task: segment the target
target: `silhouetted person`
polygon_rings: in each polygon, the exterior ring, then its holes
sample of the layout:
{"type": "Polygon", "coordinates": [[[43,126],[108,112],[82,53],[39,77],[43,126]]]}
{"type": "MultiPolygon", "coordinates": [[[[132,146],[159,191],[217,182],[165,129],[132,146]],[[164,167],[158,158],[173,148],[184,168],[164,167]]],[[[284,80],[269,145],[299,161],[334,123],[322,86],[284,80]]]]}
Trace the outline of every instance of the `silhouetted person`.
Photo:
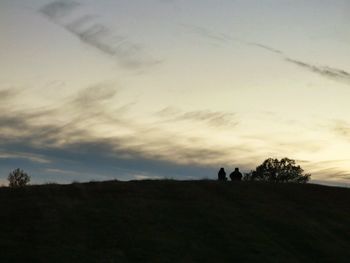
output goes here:
{"type": "Polygon", "coordinates": [[[224,169],[225,168],[220,168],[219,172],[218,173],[218,180],[221,181],[227,181],[226,173],[224,169]]]}
{"type": "Polygon", "coordinates": [[[235,168],[235,169],[230,175],[231,182],[232,181],[241,181],[242,179],[242,174],[239,170],[239,168],[235,168]]]}

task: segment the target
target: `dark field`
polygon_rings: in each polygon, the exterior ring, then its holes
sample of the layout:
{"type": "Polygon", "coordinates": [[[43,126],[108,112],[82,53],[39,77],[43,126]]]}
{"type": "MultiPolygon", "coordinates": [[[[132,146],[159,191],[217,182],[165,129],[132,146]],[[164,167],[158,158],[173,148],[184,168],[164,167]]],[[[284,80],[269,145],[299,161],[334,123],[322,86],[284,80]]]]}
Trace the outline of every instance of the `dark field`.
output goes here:
{"type": "Polygon", "coordinates": [[[314,185],[247,183],[222,183],[214,181],[156,181],[114,182],[75,184],[65,186],[57,185],[32,186],[21,189],[0,188],[0,262],[212,262],[350,262],[350,189],[336,188],[314,185]]]}

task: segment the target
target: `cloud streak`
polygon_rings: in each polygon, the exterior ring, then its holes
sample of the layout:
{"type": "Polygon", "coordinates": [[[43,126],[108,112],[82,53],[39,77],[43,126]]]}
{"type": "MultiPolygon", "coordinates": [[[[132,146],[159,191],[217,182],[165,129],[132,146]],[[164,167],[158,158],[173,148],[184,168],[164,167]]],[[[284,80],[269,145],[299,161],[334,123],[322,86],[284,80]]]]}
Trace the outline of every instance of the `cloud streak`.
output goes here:
{"type": "Polygon", "coordinates": [[[193,25],[181,24],[184,27],[189,29],[191,33],[198,35],[198,36],[219,42],[223,44],[231,44],[235,42],[237,42],[244,45],[253,46],[275,54],[283,55],[283,52],[279,50],[264,44],[257,42],[253,42],[245,40],[245,39],[233,37],[229,35],[222,33],[213,31],[203,27],[193,25]]]}
{"type": "Polygon", "coordinates": [[[248,45],[254,46],[260,48],[261,48],[270,52],[277,54],[283,55],[283,52],[279,50],[274,48],[260,43],[250,42],[244,42],[248,45]]]}
{"type": "Polygon", "coordinates": [[[326,66],[318,66],[307,63],[297,60],[289,58],[286,58],[286,61],[302,68],[306,69],[310,71],[318,74],[324,77],[334,80],[346,83],[346,84],[350,84],[350,73],[343,70],[330,67],[326,66]]]}
{"type": "Polygon", "coordinates": [[[158,117],[159,116],[165,119],[164,120],[172,122],[177,121],[188,121],[193,122],[203,123],[213,128],[220,127],[234,127],[239,124],[234,113],[230,113],[217,111],[203,110],[192,111],[184,112],[180,110],[173,107],[166,107],[157,113],[158,117]]]}
{"type": "Polygon", "coordinates": [[[50,163],[50,160],[49,160],[42,155],[32,154],[34,153],[18,152],[1,152],[0,150],[0,159],[25,159],[29,160],[33,162],[44,164],[46,163],[50,163]]]}
{"type": "Polygon", "coordinates": [[[195,34],[202,37],[219,42],[226,43],[232,40],[232,38],[226,34],[220,33],[215,32],[203,27],[192,25],[185,24],[181,24],[181,26],[182,26],[189,29],[191,33],[195,34]]]}
{"type": "Polygon", "coordinates": [[[105,25],[96,21],[96,16],[91,14],[82,14],[74,15],[74,12],[81,4],[70,1],[56,1],[42,7],[39,11],[51,21],[59,25],[78,38],[87,45],[94,48],[104,54],[116,59],[120,65],[128,69],[138,70],[142,68],[146,68],[161,63],[161,61],[153,58],[145,52],[143,46],[135,43],[125,36],[113,32],[105,25]],[[64,21],[68,14],[73,14],[74,19],[69,19],[69,21],[64,21]]]}
{"type": "Polygon", "coordinates": [[[234,38],[228,35],[212,31],[205,28],[191,25],[182,25],[190,29],[192,33],[208,39],[214,40],[223,44],[228,44],[234,42],[240,43],[244,45],[256,47],[264,50],[279,56],[287,62],[309,71],[317,74],[323,77],[347,84],[350,84],[350,73],[344,70],[331,67],[327,66],[318,66],[311,64],[295,59],[291,58],[286,54],[282,51],[273,47],[258,42],[254,42],[248,41],[244,39],[238,38],[234,38]]]}
{"type": "Polygon", "coordinates": [[[61,1],[56,1],[46,5],[41,8],[40,11],[48,17],[54,20],[58,20],[66,16],[70,13],[74,11],[80,4],[76,2],[72,1],[63,0],[61,1]]]}
{"type": "MultiPolygon", "coordinates": [[[[84,43],[117,60],[119,64],[128,69],[138,70],[143,68],[147,68],[155,65],[161,63],[161,60],[157,60],[148,55],[140,44],[137,44],[128,39],[128,37],[119,34],[115,34],[106,26],[96,21],[95,15],[90,14],[74,15],[75,11],[79,8],[80,3],[66,0],[67,1],[56,1],[41,7],[40,12],[47,17],[50,21],[54,22],[64,28],[69,32],[79,38],[84,43]],[[73,14],[74,18],[69,20],[68,22],[64,21],[69,14],[73,14]]],[[[326,66],[318,66],[295,59],[289,57],[282,51],[273,47],[257,42],[248,41],[244,39],[235,38],[225,34],[216,32],[203,27],[193,25],[181,24],[181,26],[189,29],[191,33],[214,41],[218,43],[227,44],[238,42],[242,44],[259,48],[279,56],[287,62],[329,79],[347,84],[350,84],[350,73],[344,70],[326,66]]]]}
{"type": "Polygon", "coordinates": [[[349,140],[350,142],[350,124],[345,121],[341,120],[336,120],[332,126],[332,131],[339,136],[341,136],[341,137],[349,140]]]}

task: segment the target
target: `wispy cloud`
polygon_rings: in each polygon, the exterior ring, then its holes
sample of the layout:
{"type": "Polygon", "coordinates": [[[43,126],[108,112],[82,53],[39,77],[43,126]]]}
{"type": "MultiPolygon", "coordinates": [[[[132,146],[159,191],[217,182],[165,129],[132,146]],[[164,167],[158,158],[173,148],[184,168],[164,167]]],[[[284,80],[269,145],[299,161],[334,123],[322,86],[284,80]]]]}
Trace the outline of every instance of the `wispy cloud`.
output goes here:
{"type": "Polygon", "coordinates": [[[214,40],[223,44],[230,44],[236,42],[244,45],[256,47],[264,50],[279,56],[287,62],[293,64],[297,66],[305,69],[309,71],[330,79],[348,84],[350,84],[350,73],[344,70],[331,67],[327,66],[318,66],[311,64],[295,59],[289,57],[286,53],[281,50],[259,42],[251,41],[241,38],[234,37],[218,32],[213,31],[206,28],[192,25],[186,25],[182,24],[182,26],[189,28],[192,33],[205,38],[209,39],[214,40]]]}
{"type": "Polygon", "coordinates": [[[283,52],[282,51],[266,45],[260,43],[250,42],[246,42],[247,45],[255,46],[256,47],[261,48],[270,52],[273,52],[274,53],[283,55],[283,52]]]}
{"type": "Polygon", "coordinates": [[[18,90],[11,88],[13,89],[6,89],[0,90],[0,101],[4,102],[4,101],[12,98],[16,96],[19,92],[18,90]]]}
{"type": "Polygon", "coordinates": [[[332,123],[334,124],[330,127],[332,127],[332,131],[339,136],[340,136],[343,138],[350,140],[350,123],[347,122],[343,120],[336,120],[332,123]]]}
{"type": "MultiPolygon", "coordinates": [[[[265,157],[266,151],[271,152],[281,151],[286,148],[290,148],[294,145],[276,145],[262,140],[252,145],[251,141],[232,131],[239,129],[239,119],[235,113],[206,110],[208,109],[187,111],[172,107],[165,108],[155,113],[156,122],[152,122],[129,118],[123,104],[115,105],[118,94],[118,86],[107,83],[100,83],[81,90],[53,108],[43,109],[35,109],[24,112],[19,110],[7,112],[0,120],[0,149],[5,153],[31,153],[38,157],[43,156],[51,163],[45,168],[76,171],[80,171],[85,167],[104,174],[109,174],[113,173],[130,177],[136,174],[150,173],[156,176],[188,174],[199,177],[208,176],[215,176],[215,169],[222,165],[234,165],[248,170],[256,165],[256,161],[265,157]],[[189,131],[190,127],[205,131],[214,130],[213,136],[218,136],[217,130],[228,131],[227,135],[237,138],[226,144],[217,144],[213,145],[207,137],[189,131]],[[58,164],[65,164],[64,169],[58,164]],[[183,126],[187,130],[180,130],[183,126]],[[112,111],[111,104],[114,106],[112,111]]],[[[305,148],[307,143],[301,142],[294,149],[305,148]]],[[[32,163],[39,161],[31,158],[32,163]]]]}
{"type": "Polygon", "coordinates": [[[92,106],[96,107],[96,104],[99,104],[112,99],[116,94],[117,92],[115,85],[103,84],[96,84],[84,89],[80,90],[76,96],[73,99],[72,103],[73,103],[77,106],[82,108],[87,109],[92,106]]]}
{"type": "Polygon", "coordinates": [[[46,172],[60,175],[69,176],[80,176],[83,174],[76,171],[65,170],[61,169],[53,168],[47,168],[43,170],[47,171],[46,172]]]}
{"type": "Polygon", "coordinates": [[[207,28],[199,26],[184,24],[180,25],[188,29],[191,33],[207,39],[213,40],[217,42],[219,42],[223,44],[232,44],[236,42],[245,45],[256,47],[263,50],[277,54],[282,55],[284,55],[282,51],[267,45],[258,42],[254,42],[243,39],[244,38],[235,37],[219,32],[211,30],[207,28]]]}
{"type": "Polygon", "coordinates": [[[187,121],[203,123],[209,126],[214,128],[219,127],[233,127],[239,124],[235,114],[233,113],[216,111],[206,110],[189,111],[185,112],[173,107],[167,107],[156,113],[166,121],[187,121]]]}
{"type": "Polygon", "coordinates": [[[33,162],[40,163],[51,163],[49,162],[51,161],[44,157],[46,156],[31,153],[21,152],[1,152],[0,150],[0,159],[25,159],[29,160],[33,162]]]}
{"type": "MultiPolygon", "coordinates": [[[[335,180],[337,181],[341,181],[349,183],[350,181],[350,172],[348,171],[343,170],[339,169],[336,165],[337,162],[334,162],[333,167],[332,164],[328,162],[328,166],[327,168],[315,169],[314,170],[315,173],[317,173],[319,179],[321,179],[329,181],[335,180]]],[[[322,163],[314,163],[314,165],[317,165],[322,167],[322,163]]]]}
{"type": "MultiPolygon", "coordinates": [[[[75,178],[78,174],[73,174],[68,171],[84,172],[85,167],[102,174],[112,174],[123,177],[131,178],[135,175],[147,173],[157,176],[168,176],[172,177],[181,176],[210,176],[215,166],[229,161],[231,154],[235,152],[246,151],[245,147],[237,145],[235,149],[231,147],[213,147],[207,144],[200,138],[192,139],[176,135],[176,132],[162,130],[162,125],[144,122],[140,120],[131,119],[126,115],[127,111],[122,103],[119,107],[109,107],[114,96],[118,96],[117,88],[113,85],[102,83],[85,88],[60,103],[49,108],[31,109],[22,110],[12,107],[18,102],[10,96],[0,98],[1,105],[8,105],[4,109],[5,114],[0,117],[0,160],[10,159],[19,164],[28,161],[49,170],[45,170],[54,176],[65,175],[58,170],[67,171],[65,174],[75,178]],[[104,133],[100,131],[101,126],[108,133],[104,133]]],[[[179,111],[174,115],[164,110],[160,121],[174,118],[180,121],[198,122],[208,126],[216,127],[220,125],[234,125],[234,115],[220,112],[203,111],[183,112],[179,111]]]]}
{"type": "Polygon", "coordinates": [[[326,66],[318,66],[290,58],[286,58],[286,61],[293,64],[310,71],[318,74],[324,77],[334,80],[343,82],[347,84],[350,84],[350,73],[343,70],[330,67],[326,66]]]}
{"type": "Polygon", "coordinates": [[[196,26],[195,25],[181,24],[184,28],[186,28],[192,33],[202,37],[205,38],[213,40],[217,42],[221,42],[226,43],[232,40],[232,38],[226,34],[215,32],[204,27],[196,26]]]}
{"type": "MultiPolygon", "coordinates": [[[[318,147],[311,142],[301,140],[279,141],[275,137],[271,142],[271,136],[266,138],[257,133],[254,141],[234,132],[239,129],[237,116],[233,113],[206,110],[186,111],[170,107],[164,108],[156,113],[156,122],[148,122],[141,119],[132,119],[123,108],[123,103],[113,108],[108,107],[117,100],[109,100],[118,96],[118,88],[108,83],[100,83],[81,90],[54,107],[45,109],[10,110],[16,102],[11,96],[0,98],[1,105],[7,109],[0,119],[0,163],[4,172],[4,164],[10,162],[8,170],[25,163],[25,167],[40,167],[41,171],[33,174],[36,181],[53,181],[68,182],[73,180],[114,179],[146,178],[141,176],[185,178],[215,177],[217,166],[231,167],[238,166],[243,170],[253,169],[267,154],[280,153],[292,153],[304,150],[315,152],[318,147]],[[235,131],[228,135],[238,138],[224,144],[214,144],[206,137],[200,137],[197,132],[192,133],[187,130],[198,125],[206,131],[210,129],[235,131]],[[186,132],[172,128],[179,126],[180,122],[185,122],[186,132]]],[[[317,164],[308,162],[307,167],[314,167],[310,171],[326,175],[326,168],[338,167],[335,163],[325,164],[318,170],[314,170],[317,164]]],[[[331,173],[336,179],[349,180],[345,172],[334,168],[331,173]]],[[[342,125],[338,130],[347,135],[346,126],[342,125]]],[[[214,132],[212,136],[218,136],[218,132],[214,132]]]]}
{"type": "Polygon", "coordinates": [[[52,19],[57,20],[62,18],[76,9],[80,4],[73,1],[64,0],[60,1],[56,1],[46,5],[42,7],[40,11],[47,16],[52,19]]]}
{"type": "Polygon", "coordinates": [[[155,59],[147,53],[142,45],[134,42],[127,37],[111,31],[106,25],[96,21],[96,16],[92,14],[78,14],[74,15],[74,11],[79,7],[80,3],[69,1],[56,1],[41,7],[40,12],[53,22],[54,22],[64,28],[69,32],[79,38],[83,42],[88,45],[111,57],[115,58],[123,67],[130,69],[137,69],[144,68],[161,63],[161,60],[155,59]],[[73,18],[64,19],[67,15],[73,13],[73,18]]]}

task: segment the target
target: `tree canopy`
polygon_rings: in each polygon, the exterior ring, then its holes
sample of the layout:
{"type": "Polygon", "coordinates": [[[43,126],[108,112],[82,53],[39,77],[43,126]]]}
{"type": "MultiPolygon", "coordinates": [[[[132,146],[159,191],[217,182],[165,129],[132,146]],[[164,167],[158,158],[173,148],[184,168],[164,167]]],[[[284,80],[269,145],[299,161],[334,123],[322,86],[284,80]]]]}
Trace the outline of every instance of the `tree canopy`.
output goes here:
{"type": "Polygon", "coordinates": [[[11,187],[22,187],[26,185],[30,182],[30,176],[22,170],[18,168],[11,172],[8,177],[9,185],[11,187]]]}
{"type": "Polygon", "coordinates": [[[281,183],[289,182],[300,183],[305,183],[309,181],[311,174],[304,174],[304,170],[299,166],[301,165],[296,165],[296,161],[288,158],[284,158],[280,160],[271,158],[267,159],[253,171],[247,174],[246,175],[245,180],[262,181],[281,183]]]}

